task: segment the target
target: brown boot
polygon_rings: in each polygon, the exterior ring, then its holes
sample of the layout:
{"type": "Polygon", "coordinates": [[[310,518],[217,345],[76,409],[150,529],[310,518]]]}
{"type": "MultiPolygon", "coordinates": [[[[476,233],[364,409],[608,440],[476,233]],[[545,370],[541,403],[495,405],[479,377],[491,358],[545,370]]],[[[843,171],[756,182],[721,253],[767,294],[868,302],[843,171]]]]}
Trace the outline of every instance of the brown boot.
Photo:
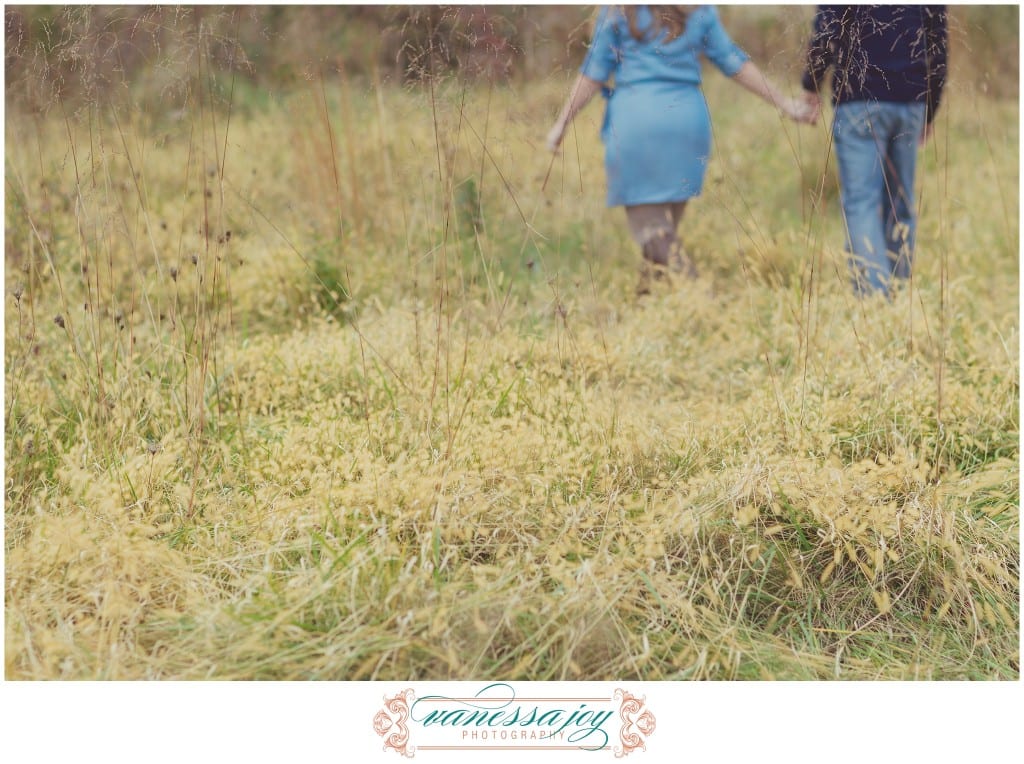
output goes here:
{"type": "Polygon", "coordinates": [[[656,285],[670,286],[671,280],[669,269],[662,265],[652,263],[644,261],[640,268],[640,276],[636,291],[636,296],[643,296],[651,294],[656,285]]]}
{"type": "Polygon", "coordinates": [[[650,267],[646,262],[640,266],[640,277],[635,292],[637,297],[648,296],[651,292],[653,278],[650,267]]]}
{"type": "Polygon", "coordinates": [[[649,239],[642,247],[644,262],[641,268],[641,279],[637,289],[637,295],[650,294],[653,282],[659,281],[671,285],[673,275],[693,279],[697,278],[697,269],[692,260],[686,255],[677,239],[666,231],[649,239]]]}
{"type": "Polygon", "coordinates": [[[672,273],[683,276],[688,279],[693,280],[698,279],[698,272],[695,264],[691,258],[687,255],[681,244],[677,241],[675,243],[669,259],[669,267],[672,273]]]}

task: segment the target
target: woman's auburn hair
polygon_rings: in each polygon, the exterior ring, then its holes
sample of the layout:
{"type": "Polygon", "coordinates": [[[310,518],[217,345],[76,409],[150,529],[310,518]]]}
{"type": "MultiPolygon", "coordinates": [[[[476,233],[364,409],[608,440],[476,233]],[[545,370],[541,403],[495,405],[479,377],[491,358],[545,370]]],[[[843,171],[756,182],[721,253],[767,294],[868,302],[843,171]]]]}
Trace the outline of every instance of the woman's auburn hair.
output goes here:
{"type": "Polygon", "coordinates": [[[683,34],[691,6],[667,5],[647,5],[653,21],[647,30],[641,30],[638,25],[637,18],[637,10],[638,6],[626,5],[622,9],[628,24],[630,35],[639,42],[656,37],[663,30],[667,32],[665,41],[670,42],[683,34]]]}

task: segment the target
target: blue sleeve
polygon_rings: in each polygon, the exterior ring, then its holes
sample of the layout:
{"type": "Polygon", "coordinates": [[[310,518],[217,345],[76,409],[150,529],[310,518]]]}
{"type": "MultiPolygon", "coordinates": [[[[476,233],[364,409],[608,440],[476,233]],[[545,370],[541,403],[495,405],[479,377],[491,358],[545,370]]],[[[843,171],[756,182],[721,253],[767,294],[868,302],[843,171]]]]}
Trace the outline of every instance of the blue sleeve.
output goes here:
{"type": "Polygon", "coordinates": [[[603,7],[598,15],[593,38],[580,70],[583,75],[598,82],[606,83],[618,66],[620,46],[619,31],[610,14],[608,7],[603,7]]]}
{"type": "Polygon", "coordinates": [[[729,77],[734,76],[745,62],[749,61],[749,56],[732,41],[721,23],[717,9],[708,6],[707,11],[706,27],[703,31],[702,40],[705,55],[722,73],[729,77]]]}

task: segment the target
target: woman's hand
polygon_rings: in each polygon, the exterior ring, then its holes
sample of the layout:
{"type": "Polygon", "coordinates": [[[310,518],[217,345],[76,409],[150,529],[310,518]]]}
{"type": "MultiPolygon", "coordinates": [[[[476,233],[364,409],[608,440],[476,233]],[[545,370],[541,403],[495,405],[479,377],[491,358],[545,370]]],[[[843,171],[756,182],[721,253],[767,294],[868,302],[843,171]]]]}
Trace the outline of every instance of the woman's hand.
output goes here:
{"type": "Polygon", "coordinates": [[[547,148],[554,153],[558,151],[564,136],[565,131],[576,115],[602,88],[602,83],[598,82],[580,74],[574,84],[560,115],[555,124],[549,132],[546,141],[547,148]]]}
{"type": "Polygon", "coordinates": [[[809,124],[815,124],[820,116],[821,112],[821,100],[820,95],[816,92],[804,90],[802,96],[801,101],[810,114],[809,124]]]}
{"type": "Polygon", "coordinates": [[[546,145],[548,150],[553,153],[558,153],[564,134],[565,126],[563,122],[559,121],[552,127],[547,136],[546,141],[546,145]]]}
{"type": "Polygon", "coordinates": [[[806,124],[815,124],[820,113],[820,103],[816,98],[813,100],[805,96],[804,98],[787,98],[782,105],[782,111],[791,119],[799,123],[806,124]]]}
{"type": "Polygon", "coordinates": [[[820,106],[817,101],[817,95],[812,93],[813,99],[809,98],[806,92],[803,98],[791,98],[784,95],[777,86],[772,83],[751,60],[747,60],[731,78],[741,86],[774,106],[790,118],[801,123],[814,124],[820,111],[820,106]]]}

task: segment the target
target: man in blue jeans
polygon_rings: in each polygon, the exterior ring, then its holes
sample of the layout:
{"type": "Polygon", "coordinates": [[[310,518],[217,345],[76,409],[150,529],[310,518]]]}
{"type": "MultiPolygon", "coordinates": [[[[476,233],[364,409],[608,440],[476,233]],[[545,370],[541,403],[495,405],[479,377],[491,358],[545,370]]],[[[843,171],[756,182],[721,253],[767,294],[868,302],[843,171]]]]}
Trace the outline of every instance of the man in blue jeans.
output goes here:
{"type": "Polygon", "coordinates": [[[827,71],[831,68],[834,115],[832,131],[839,172],[840,190],[854,290],[860,295],[880,292],[889,296],[893,280],[910,278],[916,226],[914,184],[917,150],[929,137],[946,78],[948,32],[945,6],[818,6],[802,82],[807,103],[815,110],[820,109],[819,94],[827,71]]]}

